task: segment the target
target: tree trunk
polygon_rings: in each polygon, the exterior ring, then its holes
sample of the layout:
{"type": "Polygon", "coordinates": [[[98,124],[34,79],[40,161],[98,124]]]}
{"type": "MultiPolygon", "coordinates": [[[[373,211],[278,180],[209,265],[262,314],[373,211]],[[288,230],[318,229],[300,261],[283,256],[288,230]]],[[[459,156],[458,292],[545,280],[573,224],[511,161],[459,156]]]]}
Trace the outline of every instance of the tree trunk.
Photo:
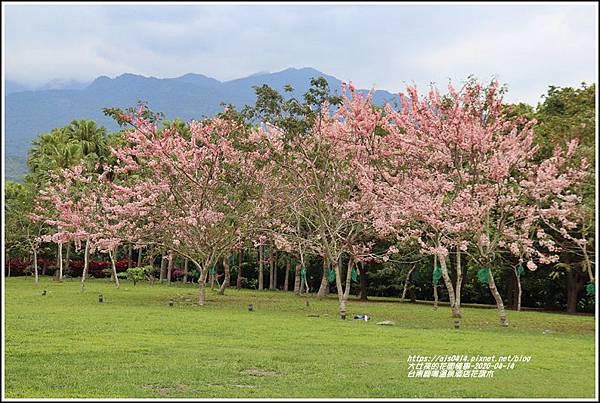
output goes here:
{"type": "Polygon", "coordinates": [[[319,289],[317,295],[317,299],[320,299],[324,297],[329,288],[329,280],[328,278],[329,266],[327,257],[323,256],[322,273],[322,277],[319,289]]]}
{"type": "Polygon", "coordinates": [[[567,271],[567,313],[576,313],[577,311],[578,294],[582,290],[584,283],[579,272],[574,268],[567,271]]]}
{"type": "Polygon", "coordinates": [[[408,284],[410,280],[410,277],[416,266],[417,265],[413,265],[413,266],[409,271],[405,280],[403,290],[400,301],[402,303],[406,302],[405,301],[406,293],[408,288],[408,284]]]}
{"type": "Polygon", "coordinates": [[[588,274],[589,280],[592,284],[595,280],[595,278],[592,269],[592,261],[589,256],[587,249],[587,244],[579,247],[583,250],[582,251],[584,256],[584,266],[588,274]]]}
{"type": "Polygon", "coordinates": [[[63,267],[62,248],[62,243],[59,243],[58,246],[58,251],[59,271],[59,278],[58,276],[59,281],[62,281],[63,277],[63,267]]]}
{"type": "Polygon", "coordinates": [[[300,285],[299,294],[302,294],[304,292],[305,288],[306,277],[302,278],[302,274],[300,277],[300,285]]]}
{"type": "Polygon", "coordinates": [[[416,303],[416,297],[415,288],[414,284],[410,284],[413,286],[409,287],[410,297],[410,302],[412,303],[416,303]]]}
{"type": "Polygon", "coordinates": [[[505,309],[502,298],[497,289],[492,272],[490,269],[489,273],[489,277],[488,284],[491,292],[496,302],[498,310],[500,322],[501,326],[507,327],[508,325],[505,309]]]}
{"type": "Polygon", "coordinates": [[[295,295],[296,294],[300,294],[300,290],[301,280],[300,276],[301,264],[302,263],[298,262],[295,267],[294,290],[295,295]]]}
{"type": "Polygon", "coordinates": [[[301,286],[300,293],[304,292],[309,293],[309,285],[307,281],[308,273],[305,266],[305,275],[303,279],[301,277],[301,286]]]}
{"type": "Polygon", "coordinates": [[[342,284],[341,273],[339,265],[339,261],[335,261],[333,264],[333,268],[336,276],[336,286],[339,304],[340,319],[346,319],[346,304],[343,298],[343,291],[342,284]]]}
{"type": "Polygon", "coordinates": [[[39,283],[38,267],[37,262],[37,252],[35,248],[33,248],[33,260],[34,266],[35,284],[38,285],[39,283]]]}
{"type": "Polygon", "coordinates": [[[347,268],[346,277],[346,282],[344,290],[344,298],[346,301],[348,300],[351,288],[352,276],[352,270],[355,264],[354,259],[350,257],[347,268]]]}
{"type": "Polygon", "coordinates": [[[337,290],[339,302],[339,313],[342,320],[346,319],[347,311],[347,303],[350,291],[351,283],[351,273],[353,265],[353,260],[350,256],[346,272],[345,284],[345,288],[343,287],[342,282],[341,276],[341,272],[338,262],[334,266],[334,270],[336,274],[336,280],[337,290]]]}
{"type": "Polygon", "coordinates": [[[365,268],[364,263],[361,262],[359,266],[358,265],[360,277],[360,300],[363,301],[368,301],[368,288],[367,271],[365,268]]]}
{"type": "Polygon", "coordinates": [[[218,293],[221,295],[224,295],[225,291],[226,288],[229,287],[230,283],[230,267],[228,257],[224,257],[223,259],[224,275],[224,279],[221,285],[218,293]]]}
{"type": "Polygon", "coordinates": [[[205,305],[205,298],[206,280],[208,272],[208,267],[204,266],[198,266],[197,264],[198,269],[200,269],[200,276],[198,280],[199,288],[198,305],[202,306],[205,305]]]}
{"type": "Polygon", "coordinates": [[[461,288],[463,276],[462,276],[461,253],[458,247],[457,246],[456,255],[456,278],[455,301],[458,308],[459,309],[460,309],[461,301],[461,288]]]}
{"type": "Polygon", "coordinates": [[[174,256],[173,251],[169,251],[169,255],[168,253],[169,259],[167,269],[167,282],[170,286],[171,282],[172,276],[172,271],[174,260],[174,256]]]}
{"type": "Polygon", "coordinates": [[[133,249],[132,244],[129,244],[128,247],[128,269],[132,268],[133,253],[133,249]]]}
{"type": "Polygon", "coordinates": [[[142,265],[142,261],[143,251],[141,245],[138,250],[137,265],[137,267],[141,267],[142,265]]]}
{"type": "MultiPolygon", "coordinates": [[[[439,303],[437,288],[437,286],[434,282],[433,287],[434,304],[433,309],[436,310],[438,309],[438,301],[439,303]]],[[[434,255],[434,272],[437,266],[437,255],[434,255]]]]}
{"type": "Polygon", "coordinates": [[[522,310],[521,309],[522,287],[521,286],[520,276],[515,270],[516,277],[517,291],[516,306],[516,310],[518,311],[522,310]]]}
{"type": "Polygon", "coordinates": [[[241,289],[241,283],[243,275],[242,262],[242,252],[241,247],[238,253],[238,272],[236,282],[236,287],[237,289],[241,289]]]}
{"type": "Polygon", "coordinates": [[[274,253],[273,258],[273,269],[274,289],[278,289],[278,260],[277,255],[278,254],[274,253]]]}
{"type": "Polygon", "coordinates": [[[84,252],[84,265],[82,273],[81,283],[80,288],[81,292],[83,292],[85,288],[84,283],[87,275],[89,262],[89,239],[86,239],[86,242],[84,252]]]}
{"type": "Polygon", "coordinates": [[[65,260],[65,273],[67,273],[69,272],[70,262],[70,256],[71,246],[71,242],[68,242],[67,244],[65,260]]]}
{"type": "Polygon", "coordinates": [[[286,259],[286,266],[284,282],[284,291],[288,291],[289,289],[289,273],[291,266],[291,262],[288,255],[288,257],[286,259]]]}
{"type": "Polygon", "coordinates": [[[188,258],[185,258],[184,263],[184,271],[183,284],[186,284],[188,280],[188,258]]]}
{"type": "Polygon", "coordinates": [[[216,275],[217,273],[216,267],[216,263],[215,265],[211,266],[210,265],[208,269],[209,271],[208,277],[209,275],[209,285],[211,290],[215,289],[214,288],[216,275]],[[212,270],[212,274],[211,272],[212,270]]]}
{"type": "Polygon", "coordinates": [[[263,282],[264,261],[263,257],[264,251],[263,244],[259,245],[259,261],[258,286],[258,290],[263,290],[264,287],[263,282]]]}
{"type": "Polygon", "coordinates": [[[166,273],[166,265],[167,267],[166,255],[163,253],[161,253],[161,261],[159,278],[159,282],[162,283],[165,281],[166,273]]]}
{"type": "Polygon", "coordinates": [[[116,288],[119,288],[120,285],[119,280],[116,269],[115,258],[115,254],[113,250],[111,250],[109,251],[109,255],[111,262],[112,270],[115,282],[116,288]]]}
{"type": "Polygon", "coordinates": [[[455,294],[453,285],[448,273],[445,256],[443,255],[438,255],[439,260],[442,273],[442,277],[447,288],[448,292],[450,305],[452,310],[452,316],[454,320],[454,326],[456,329],[460,328],[461,322],[460,320],[461,316],[460,311],[460,307],[456,305],[455,294]]]}
{"type": "Polygon", "coordinates": [[[275,270],[274,257],[273,248],[270,244],[269,249],[269,289],[274,291],[275,287],[275,270]]]}

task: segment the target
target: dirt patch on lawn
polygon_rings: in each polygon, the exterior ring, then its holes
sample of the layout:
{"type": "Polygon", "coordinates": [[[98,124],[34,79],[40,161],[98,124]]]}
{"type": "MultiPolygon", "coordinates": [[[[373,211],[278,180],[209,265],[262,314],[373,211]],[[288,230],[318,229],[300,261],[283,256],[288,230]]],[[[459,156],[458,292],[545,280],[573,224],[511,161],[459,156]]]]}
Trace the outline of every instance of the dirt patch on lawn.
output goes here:
{"type": "Polygon", "coordinates": [[[275,376],[279,375],[278,374],[278,373],[272,370],[261,368],[249,368],[242,371],[241,372],[242,374],[260,377],[275,376]]]}
{"type": "Polygon", "coordinates": [[[207,384],[207,386],[212,387],[223,387],[230,388],[228,387],[241,388],[253,388],[257,387],[255,385],[243,384],[207,384]]]}
{"type": "Polygon", "coordinates": [[[143,387],[152,391],[161,396],[167,396],[174,393],[180,392],[184,392],[188,390],[187,386],[183,384],[174,384],[170,385],[154,384],[147,384],[143,386],[143,387]]]}

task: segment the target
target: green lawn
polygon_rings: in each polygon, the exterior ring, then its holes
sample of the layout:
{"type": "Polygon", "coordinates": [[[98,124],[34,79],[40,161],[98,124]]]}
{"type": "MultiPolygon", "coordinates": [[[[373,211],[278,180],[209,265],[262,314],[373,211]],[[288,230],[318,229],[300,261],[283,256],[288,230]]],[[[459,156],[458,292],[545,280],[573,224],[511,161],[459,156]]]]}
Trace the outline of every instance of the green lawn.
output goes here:
{"type": "Polygon", "coordinates": [[[370,322],[337,319],[337,301],[334,296],[322,301],[278,291],[227,290],[225,297],[208,290],[208,305],[201,307],[195,305],[197,291],[194,286],[133,284],[123,281],[119,290],[106,280],[91,280],[82,295],[76,278],[59,284],[45,277],[37,288],[31,278],[6,278],[5,291],[5,396],[10,398],[59,397],[331,397],[595,397],[595,317],[549,313],[509,311],[510,328],[499,327],[496,310],[463,308],[463,329],[453,330],[448,306],[434,311],[428,305],[391,302],[350,302],[349,313],[369,313],[374,318],[370,322]],[[407,356],[416,354],[427,355],[445,354],[494,355],[520,354],[533,356],[530,363],[517,363],[515,370],[498,370],[493,378],[408,378],[407,356]],[[395,320],[396,326],[376,326],[375,321],[395,320]],[[103,293],[106,303],[98,303],[98,293],[103,293]],[[247,303],[253,303],[256,311],[248,312],[247,303]],[[174,306],[169,306],[169,298],[176,300],[174,306]]]}

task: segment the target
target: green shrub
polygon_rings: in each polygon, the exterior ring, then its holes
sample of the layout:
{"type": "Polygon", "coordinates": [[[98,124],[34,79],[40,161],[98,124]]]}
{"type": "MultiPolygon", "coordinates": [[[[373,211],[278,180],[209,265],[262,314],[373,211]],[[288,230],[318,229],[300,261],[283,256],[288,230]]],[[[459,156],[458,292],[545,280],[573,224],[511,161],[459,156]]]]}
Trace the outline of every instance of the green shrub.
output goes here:
{"type": "Polygon", "coordinates": [[[127,269],[127,271],[119,274],[119,275],[123,274],[127,279],[133,281],[135,287],[137,282],[148,278],[149,273],[152,271],[153,267],[151,266],[144,266],[142,267],[135,267],[127,269]]]}

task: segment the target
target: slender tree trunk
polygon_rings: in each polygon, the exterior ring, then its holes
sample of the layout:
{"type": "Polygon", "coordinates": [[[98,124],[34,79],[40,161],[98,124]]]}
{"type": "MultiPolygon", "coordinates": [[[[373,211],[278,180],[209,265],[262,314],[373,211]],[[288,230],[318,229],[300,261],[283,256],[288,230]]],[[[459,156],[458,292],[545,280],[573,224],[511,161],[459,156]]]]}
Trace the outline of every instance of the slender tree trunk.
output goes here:
{"type": "Polygon", "coordinates": [[[170,286],[171,282],[172,276],[172,271],[174,260],[174,256],[173,251],[169,251],[169,255],[168,253],[169,259],[167,269],[167,282],[170,286]]]}
{"type": "Polygon", "coordinates": [[[238,252],[238,273],[236,281],[236,287],[238,290],[241,289],[241,282],[243,277],[242,260],[242,252],[241,247],[238,252]]]}
{"type": "Polygon", "coordinates": [[[138,250],[137,265],[137,267],[141,267],[142,266],[142,262],[143,250],[141,246],[140,247],[138,250]]]}
{"type": "Polygon", "coordinates": [[[460,307],[456,305],[455,294],[454,288],[451,280],[449,276],[447,267],[446,263],[446,259],[444,255],[438,255],[439,260],[442,273],[442,277],[447,288],[448,292],[450,305],[452,310],[452,316],[454,320],[454,327],[458,329],[461,324],[461,320],[460,307]]]}
{"type": "Polygon", "coordinates": [[[38,285],[39,283],[38,267],[37,262],[37,252],[35,248],[32,249],[33,255],[34,270],[35,280],[35,284],[38,285]]]}
{"type": "Polygon", "coordinates": [[[128,247],[128,269],[131,268],[132,268],[133,253],[133,249],[132,244],[129,244],[128,247]]]}
{"type": "Polygon", "coordinates": [[[62,247],[62,243],[59,243],[58,246],[58,251],[59,269],[59,281],[62,281],[63,279],[63,266],[62,247]]]}
{"type": "Polygon", "coordinates": [[[352,270],[355,264],[354,259],[350,257],[347,268],[346,278],[346,282],[344,290],[344,298],[347,302],[348,300],[351,288],[352,276],[352,270]]]}
{"type": "Polygon", "coordinates": [[[521,286],[520,275],[515,271],[516,276],[517,292],[516,310],[518,311],[522,310],[521,309],[522,287],[521,286]]]}
{"type": "Polygon", "coordinates": [[[416,297],[415,288],[414,284],[411,283],[411,287],[409,287],[410,297],[410,302],[412,303],[416,303],[416,297]]]}
{"type": "Polygon", "coordinates": [[[294,288],[294,293],[296,294],[300,294],[301,292],[301,278],[300,274],[301,268],[301,264],[302,263],[298,262],[295,267],[295,271],[294,288]]]}
{"type": "Polygon", "coordinates": [[[339,313],[341,319],[346,319],[347,311],[347,303],[350,291],[351,283],[351,273],[353,265],[353,260],[350,256],[347,267],[346,273],[345,284],[345,289],[342,284],[341,272],[339,264],[335,264],[336,282],[338,291],[339,307],[339,313]]]}
{"type": "Polygon", "coordinates": [[[274,291],[275,287],[275,266],[273,248],[271,244],[269,247],[269,289],[274,291]]]}
{"type": "Polygon", "coordinates": [[[166,259],[166,255],[163,251],[163,253],[161,253],[161,261],[159,277],[159,282],[162,283],[165,281],[166,273],[167,260],[166,259]]]}
{"type": "Polygon", "coordinates": [[[201,306],[205,305],[205,296],[206,282],[208,271],[208,267],[203,265],[204,266],[198,266],[197,264],[198,269],[200,269],[200,276],[198,280],[199,288],[198,304],[201,306]]]}
{"type": "Polygon", "coordinates": [[[508,325],[505,309],[502,298],[497,289],[492,272],[490,269],[488,284],[491,292],[496,302],[498,310],[500,322],[501,326],[507,327],[508,325]]]}
{"type": "Polygon", "coordinates": [[[84,252],[84,266],[83,268],[81,281],[80,288],[81,292],[83,292],[85,288],[84,283],[88,272],[89,260],[89,239],[86,239],[85,247],[84,252]]]}
{"type": "Polygon", "coordinates": [[[595,280],[592,269],[592,263],[589,257],[587,252],[587,248],[585,246],[584,251],[584,260],[586,268],[589,278],[590,282],[594,282],[595,280]]]}
{"type": "Polygon", "coordinates": [[[274,289],[278,289],[278,258],[276,253],[274,253],[273,256],[273,265],[272,270],[273,268],[273,273],[274,289]]]}
{"type": "Polygon", "coordinates": [[[317,299],[321,299],[322,298],[326,295],[326,291],[329,288],[328,277],[329,266],[327,257],[324,256],[323,258],[322,273],[322,277],[319,289],[317,295],[317,299]]]}
{"type": "Polygon", "coordinates": [[[289,257],[289,255],[286,259],[286,266],[284,282],[284,291],[288,291],[289,289],[289,273],[291,266],[291,261],[289,257]]]}
{"type": "Polygon", "coordinates": [[[264,258],[264,249],[262,244],[260,245],[259,246],[259,259],[258,288],[259,290],[263,290],[263,282],[264,258]]]}
{"type": "Polygon", "coordinates": [[[411,269],[409,271],[405,280],[403,290],[400,301],[402,303],[406,302],[405,301],[406,294],[408,287],[408,285],[410,281],[410,277],[412,273],[416,267],[416,265],[413,265],[411,269]]]}
{"type": "Polygon", "coordinates": [[[300,283],[299,294],[301,294],[305,292],[305,285],[306,279],[301,276],[300,279],[300,283]]]}
{"type": "Polygon", "coordinates": [[[230,283],[230,267],[228,257],[224,257],[223,259],[224,275],[224,279],[222,283],[218,292],[220,295],[224,295],[225,291],[225,289],[229,287],[230,283]]]}
{"type": "Polygon", "coordinates": [[[186,284],[188,280],[188,258],[185,258],[184,263],[184,271],[183,284],[186,284]]]}
{"type": "Polygon", "coordinates": [[[119,288],[120,285],[119,280],[116,269],[115,258],[115,252],[112,250],[109,251],[109,256],[111,261],[112,271],[114,277],[116,288],[119,288]]]}
{"type": "Polygon", "coordinates": [[[456,257],[456,276],[457,280],[456,281],[455,298],[458,309],[460,309],[461,301],[461,295],[462,277],[463,279],[462,272],[461,257],[461,253],[458,247],[457,246],[456,257]]]}
{"type": "MultiPolygon", "coordinates": [[[[436,310],[438,309],[438,301],[439,303],[438,297],[437,286],[434,282],[433,287],[434,305],[433,309],[436,310]]],[[[437,266],[437,255],[434,255],[434,272],[437,266]]]]}
{"type": "Polygon", "coordinates": [[[362,261],[358,267],[359,268],[360,280],[360,300],[363,301],[367,301],[368,299],[368,290],[367,271],[364,266],[365,265],[362,261]]]}
{"type": "Polygon", "coordinates": [[[71,246],[71,242],[68,242],[67,244],[65,260],[65,273],[69,273],[70,263],[70,256],[71,246]]]}
{"type": "Polygon", "coordinates": [[[11,273],[11,269],[10,258],[7,254],[6,256],[6,260],[8,264],[8,277],[10,277],[11,273]]]}
{"type": "Polygon", "coordinates": [[[310,289],[309,290],[309,285],[307,281],[307,273],[308,275],[307,271],[306,274],[303,279],[301,277],[301,293],[304,292],[309,293],[310,289]]]}
{"type": "Polygon", "coordinates": [[[209,267],[208,270],[209,270],[208,277],[209,287],[212,291],[214,288],[216,272],[216,267],[209,267]]]}

